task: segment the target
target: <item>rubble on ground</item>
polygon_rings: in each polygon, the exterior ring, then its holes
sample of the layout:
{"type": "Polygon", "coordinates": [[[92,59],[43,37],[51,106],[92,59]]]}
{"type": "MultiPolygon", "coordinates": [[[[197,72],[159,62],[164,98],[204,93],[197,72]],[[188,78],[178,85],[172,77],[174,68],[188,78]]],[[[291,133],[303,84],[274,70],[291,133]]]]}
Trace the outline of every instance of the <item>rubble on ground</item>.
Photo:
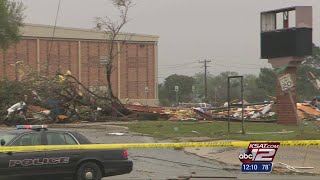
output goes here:
{"type": "Polygon", "coordinates": [[[144,106],[143,104],[137,103],[131,103],[124,106],[130,111],[144,113],[155,114],[159,115],[160,118],[164,118],[165,119],[174,121],[181,120],[197,120],[201,117],[194,112],[191,108],[186,108],[166,107],[162,107],[144,106]]]}
{"type": "Polygon", "coordinates": [[[320,110],[316,107],[313,106],[309,103],[297,103],[298,117],[302,119],[316,119],[320,118],[320,110]]]}
{"type": "MultiPolygon", "coordinates": [[[[104,121],[106,117],[116,117],[117,115],[134,120],[156,120],[185,121],[216,120],[225,121],[229,119],[233,121],[241,121],[243,116],[245,121],[258,122],[272,122],[276,121],[276,97],[269,97],[273,101],[268,101],[256,103],[251,103],[243,100],[243,102],[237,99],[232,101],[223,103],[219,106],[214,107],[210,106],[198,106],[206,103],[180,103],[183,104],[188,104],[188,106],[168,107],[163,107],[147,106],[139,102],[134,102],[128,103],[128,98],[125,104],[112,100],[98,89],[88,89],[73,76],[69,72],[65,74],[59,74],[55,77],[51,78],[40,77],[36,75],[29,78],[24,83],[29,84],[33,83],[34,85],[25,88],[25,92],[24,96],[29,97],[25,104],[17,103],[17,98],[11,103],[4,107],[8,109],[7,116],[11,114],[22,105],[27,105],[26,118],[41,121],[62,122],[83,121],[104,121]]],[[[320,120],[320,98],[316,98],[309,102],[297,103],[297,111],[299,119],[320,120]]],[[[5,116],[4,112],[2,115],[5,116]]]]}
{"type": "MultiPolygon", "coordinates": [[[[228,115],[230,114],[230,119],[233,120],[241,120],[242,118],[242,106],[241,102],[235,102],[231,104],[230,105],[230,110],[228,114],[228,104],[226,101],[223,106],[210,108],[209,109],[205,111],[201,111],[197,108],[194,108],[194,111],[205,119],[208,120],[224,120],[228,119],[228,115]]],[[[249,121],[253,121],[263,119],[261,120],[270,119],[274,119],[275,113],[272,109],[274,102],[249,103],[245,101],[244,100],[243,118],[249,121]]]]}
{"type": "Polygon", "coordinates": [[[27,117],[34,118],[32,119],[42,120],[40,121],[48,119],[51,111],[45,108],[39,106],[29,105],[28,104],[27,111],[27,117]]]}
{"type": "MultiPolygon", "coordinates": [[[[226,101],[222,106],[203,109],[199,107],[193,107],[189,108],[183,107],[159,107],[145,106],[140,103],[132,103],[125,106],[132,111],[157,114],[160,115],[169,115],[167,116],[162,116],[166,119],[172,121],[186,121],[209,120],[217,120],[224,121],[228,120],[228,104],[226,101]]],[[[276,102],[272,101],[269,102],[251,103],[245,101],[244,105],[243,116],[245,121],[258,122],[276,122],[276,102]]],[[[298,115],[300,119],[320,119],[320,110],[311,103],[297,103],[297,109],[298,115]]],[[[234,101],[230,106],[230,119],[233,121],[242,121],[242,104],[238,101],[234,101]]]]}
{"type": "Polygon", "coordinates": [[[26,78],[25,78],[18,82],[23,88],[18,88],[10,95],[9,89],[16,86],[17,82],[5,81],[4,85],[5,94],[9,94],[4,103],[2,101],[0,112],[0,123],[12,124],[23,123],[21,124],[40,123],[47,123],[80,121],[85,120],[92,121],[103,120],[98,118],[99,117],[103,118],[109,116],[117,117],[120,116],[124,117],[130,113],[117,98],[107,94],[104,90],[99,89],[99,87],[92,87],[88,88],[83,84],[74,76],[72,76],[70,71],[64,74],[58,73],[56,75],[48,76],[42,76],[35,72],[31,71],[27,73],[26,78]],[[6,87],[11,87],[6,89],[6,87]]]}
{"type": "MultiPolygon", "coordinates": [[[[204,109],[197,107],[185,108],[187,107],[164,107],[146,106],[137,102],[136,102],[123,105],[132,113],[128,117],[132,119],[139,119],[142,115],[144,120],[158,120],[158,119],[174,121],[188,121],[213,120],[224,121],[228,120],[228,109],[226,103],[219,107],[215,107],[204,109]]],[[[276,116],[275,107],[276,103],[272,101],[273,102],[252,103],[244,102],[243,116],[245,121],[258,122],[272,122],[276,121],[276,116]]],[[[297,111],[299,119],[320,120],[320,110],[311,103],[297,103],[297,111]]],[[[27,118],[41,121],[50,120],[52,113],[57,110],[54,108],[48,109],[44,107],[32,105],[28,105],[27,114],[27,118]]],[[[231,121],[242,121],[242,105],[238,103],[234,103],[230,105],[230,117],[231,121]]],[[[92,112],[87,115],[90,119],[93,115],[97,116],[100,114],[93,114],[92,107],[81,105],[83,106],[78,106],[77,113],[84,115],[85,113],[92,112]]],[[[69,117],[68,113],[54,112],[57,114],[56,118],[61,122],[65,122],[69,117]]],[[[101,108],[98,106],[94,112],[100,112],[101,108]]]]}

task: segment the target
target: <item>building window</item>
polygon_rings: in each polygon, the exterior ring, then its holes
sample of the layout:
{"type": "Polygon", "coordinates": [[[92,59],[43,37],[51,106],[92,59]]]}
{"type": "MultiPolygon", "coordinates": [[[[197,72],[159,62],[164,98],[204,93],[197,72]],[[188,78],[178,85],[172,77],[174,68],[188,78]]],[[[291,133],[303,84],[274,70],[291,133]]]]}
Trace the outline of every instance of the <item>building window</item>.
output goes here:
{"type": "Polygon", "coordinates": [[[109,60],[108,56],[100,56],[100,64],[103,65],[104,65],[108,64],[109,60]]]}

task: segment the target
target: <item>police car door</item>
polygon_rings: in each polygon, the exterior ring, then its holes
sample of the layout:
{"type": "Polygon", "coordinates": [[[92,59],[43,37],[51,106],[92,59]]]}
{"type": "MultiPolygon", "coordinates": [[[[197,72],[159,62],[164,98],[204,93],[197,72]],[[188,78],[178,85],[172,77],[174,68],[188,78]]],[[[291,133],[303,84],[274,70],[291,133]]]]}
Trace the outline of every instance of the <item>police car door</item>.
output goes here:
{"type": "MultiPolygon", "coordinates": [[[[46,172],[44,170],[43,160],[45,155],[46,154],[42,151],[34,151],[32,152],[12,152],[6,153],[6,156],[8,171],[7,170],[8,175],[23,175],[21,176],[30,175],[40,175],[46,172]]],[[[25,133],[17,137],[10,145],[11,146],[31,146],[44,145],[42,136],[42,132],[38,131],[34,131],[34,132],[25,133]]]]}
{"type": "MultiPolygon", "coordinates": [[[[51,161],[55,163],[48,164],[48,166],[51,170],[51,168],[55,169],[55,173],[59,174],[74,173],[74,168],[75,170],[76,163],[80,158],[78,154],[78,151],[66,150],[58,150],[54,151],[50,151],[46,152],[46,158],[51,159],[53,159],[51,161]]],[[[78,141],[71,134],[64,132],[46,132],[46,137],[48,146],[49,145],[79,145],[78,141]]]]}

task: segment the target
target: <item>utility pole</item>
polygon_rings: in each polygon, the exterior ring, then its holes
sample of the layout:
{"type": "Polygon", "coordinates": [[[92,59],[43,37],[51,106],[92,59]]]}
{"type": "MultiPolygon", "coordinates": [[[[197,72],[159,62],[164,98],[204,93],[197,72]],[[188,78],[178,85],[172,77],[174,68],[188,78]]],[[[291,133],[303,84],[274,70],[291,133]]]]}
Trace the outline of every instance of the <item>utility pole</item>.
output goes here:
{"type": "Polygon", "coordinates": [[[204,65],[204,80],[205,90],[204,88],[205,101],[207,101],[207,67],[210,67],[206,65],[208,64],[206,63],[210,63],[211,61],[212,60],[207,60],[205,59],[204,61],[200,61],[199,63],[203,63],[204,65]]]}

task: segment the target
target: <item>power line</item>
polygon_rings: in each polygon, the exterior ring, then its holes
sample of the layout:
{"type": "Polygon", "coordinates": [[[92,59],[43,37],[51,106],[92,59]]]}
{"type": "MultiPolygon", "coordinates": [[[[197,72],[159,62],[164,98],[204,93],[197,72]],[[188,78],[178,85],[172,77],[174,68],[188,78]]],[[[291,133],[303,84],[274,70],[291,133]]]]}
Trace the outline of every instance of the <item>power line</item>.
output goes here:
{"type": "MultiPolygon", "coordinates": [[[[220,62],[227,63],[225,62],[235,63],[239,65],[250,66],[260,66],[265,64],[246,63],[239,63],[238,61],[234,60],[217,60],[215,59],[216,62],[220,62]]],[[[186,64],[188,63],[183,63],[181,64],[171,64],[163,65],[159,65],[159,67],[166,66],[177,66],[186,64]]],[[[194,62],[190,62],[190,64],[197,62],[198,61],[192,61],[194,62]]]]}
{"type": "Polygon", "coordinates": [[[191,62],[184,63],[178,64],[174,64],[168,65],[170,64],[166,65],[158,65],[161,66],[175,66],[186,65],[195,63],[198,61],[193,61],[191,62]]]}
{"type": "MultiPolygon", "coordinates": [[[[257,69],[257,68],[249,67],[233,66],[231,65],[217,64],[216,62],[215,65],[222,67],[229,67],[238,68],[251,69],[257,69]]],[[[264,67],[259,67],[259,68],[263,68],[264,67]]]]}
{"type": "Polygon", "coordinates": [[[229,61],[227,60],[214,60],[217,62],[223,62],[224,63],[229,62],[233,63],[231,62],[238,64],[238,65],[242,65],[247,66],[247,65],[252,66],[260,66],[263,64],[259,64],[247,63],[240,63],[234,60],[229,61]]]}
{"type": "MultiPolygon", "coordinates": [[[[217,66],[224,67],[230,67],[239,68],[250,69],[254,69],[261,68],[263,66],[267,66],[264,64],[251,64],[247,63],[249,64],[243,63],[245,64],[241,63],[237,63],[237,65],[241,65],[240,66],[236,66],[220,64],[216,64],[217,66]],[[252,67],[252,66],[259,66],[257,67],[252,67]],[[251,67],[249,67],[246,66],[251,66],[251,67]],[[243,66],[241,66],[242,64],[243,66]],[[247,67],[245,67],[244,66],[245,66],[247,67]]],[[[169,65],[162,65],[158,67],[158,69],[162,69],[177,68],[181,67],[188,68],[190,67],[184,67],[186,66],[194,63],[196,62],[190,62],[188,63],[179,64],[169,65]]],[[[221,59],[220,62],[222,62],[221,59]]]]}
{"type": "Polygon", "coordinates": [[[164,67],[160,67],[157,69],[161,69],[174,68],[183,67],[189,65],[196,63],[197,62],[191,62],[193,63],[188,63],[177,65],[164,67]]]}
{"type": "Polygon", "coordinates": [[[199,66],[194,66],[190,67],[186,67],[180,68],[174,67],[162,68],[158,68],[159,71],[163,72],[163,71],[167,72],[174,71],[184,71],[188,69],[198,69],[202,67],[199,66]],[[172,69],[172,68],[176,68],[177,69],[172,69]]]}

